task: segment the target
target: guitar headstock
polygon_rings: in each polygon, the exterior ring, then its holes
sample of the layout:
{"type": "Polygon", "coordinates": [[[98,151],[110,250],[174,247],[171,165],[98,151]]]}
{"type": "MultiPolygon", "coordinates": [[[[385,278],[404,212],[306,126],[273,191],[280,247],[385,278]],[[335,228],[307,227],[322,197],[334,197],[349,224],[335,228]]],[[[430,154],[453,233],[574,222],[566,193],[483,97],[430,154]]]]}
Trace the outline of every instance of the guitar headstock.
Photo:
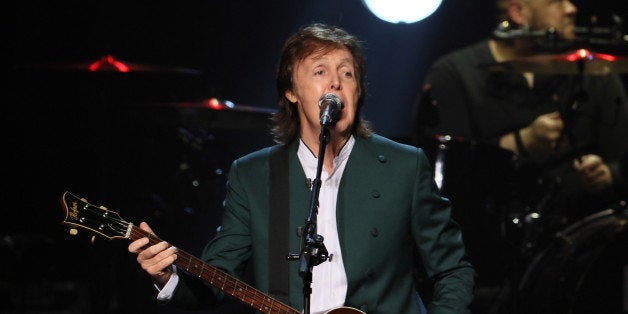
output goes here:
{"type": "Polygon", "coordinates": [[[70,192],[66,191],[63,195],[61,200],[62,206],[65,212],[65,217],[61,224],[67,225],[72,227],[71,234],[76,234],[76,227],[89,231],[109,239],[120,238],[128,238],[131,226],[128,222],[124,221],[116,212],[108,210],[102,206],[96,206],[89,203],[86,199],[78,197],[70,192]]]}

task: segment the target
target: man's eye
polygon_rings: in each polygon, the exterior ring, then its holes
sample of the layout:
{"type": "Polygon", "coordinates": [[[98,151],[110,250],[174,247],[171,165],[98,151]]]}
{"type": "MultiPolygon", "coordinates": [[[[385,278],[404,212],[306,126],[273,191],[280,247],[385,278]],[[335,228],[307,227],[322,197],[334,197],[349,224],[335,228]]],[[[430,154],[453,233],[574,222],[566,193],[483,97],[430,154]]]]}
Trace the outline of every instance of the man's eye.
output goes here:
{"type": "Polygon", "coordinates": [[[351,72],[345,72],[344,75],[346,77],[351,78],[353,77],[353,73],[351,72]]]}
{"type": "Polygon", "coordinates": [[[325,72],[323,70],[319,70],[315,72],[315,75],[321,75],[325,72]]]}

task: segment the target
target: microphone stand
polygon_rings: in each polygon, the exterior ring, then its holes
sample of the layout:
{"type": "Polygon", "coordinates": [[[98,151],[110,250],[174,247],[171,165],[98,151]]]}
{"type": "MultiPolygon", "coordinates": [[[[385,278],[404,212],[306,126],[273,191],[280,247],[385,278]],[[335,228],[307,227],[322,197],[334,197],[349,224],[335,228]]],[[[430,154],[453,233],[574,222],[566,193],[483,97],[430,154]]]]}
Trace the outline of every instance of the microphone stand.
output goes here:
{"type": "Polygon", "coordinates": [[[304,300],[303,304],[304,314],[310,314],[310,302],[312,275],[312,271],[313,267],[318,265],[328,259],[328,252],[323,243],[324,237],[316,233],[317,219],[317,215],[319,204],[319,193],[321,185],[321,175],[325,153],[325,148],[329,141],[329,136],[328,123],[321,123],[321,133],[319,137],[320,142],[317,163],[316,177],[312,182],[312,187],[310,203],[309,214],[303,227],[299,228],[298,234],[302,239],[300,254],[288,254],[288,260],[300,260],[299,273],[303,280],[303,290],[304,300]]]}

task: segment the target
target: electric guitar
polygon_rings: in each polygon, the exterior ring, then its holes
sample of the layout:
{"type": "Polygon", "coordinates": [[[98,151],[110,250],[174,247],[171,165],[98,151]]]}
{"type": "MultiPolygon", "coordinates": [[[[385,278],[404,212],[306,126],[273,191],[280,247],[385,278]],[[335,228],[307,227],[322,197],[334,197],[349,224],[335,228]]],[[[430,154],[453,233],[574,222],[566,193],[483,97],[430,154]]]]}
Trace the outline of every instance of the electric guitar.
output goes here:
{"type": "MultiPolygon", "coordinates": [[[[117,239],[126,239],[133,241],[145,237],[149,238],[149,245],[153,245],[164,241],[154,235],[122,219],[117,212],[111,211],[104,207],[90,204],[86,199],[78,197],[67,191],[62,195],[61,203],[66,215],[61,224],[71,227],[70,234],[77,234],[78,230],[73,227],[77,227],[94,233],[110,240],[117,239]]],[[[301,312],[277,300],[246,283],[237,279],[221,270],[204,262],[183,250],[177,250],[178,257],[174,263],[177,267],[199,278],[206,283],[216,287],[258,311],[268,314],[301,314],[301,312]]],[[[367,314],[359,310],[349,307],[338,307],[325,313],[330,314],[367,314]]]]}

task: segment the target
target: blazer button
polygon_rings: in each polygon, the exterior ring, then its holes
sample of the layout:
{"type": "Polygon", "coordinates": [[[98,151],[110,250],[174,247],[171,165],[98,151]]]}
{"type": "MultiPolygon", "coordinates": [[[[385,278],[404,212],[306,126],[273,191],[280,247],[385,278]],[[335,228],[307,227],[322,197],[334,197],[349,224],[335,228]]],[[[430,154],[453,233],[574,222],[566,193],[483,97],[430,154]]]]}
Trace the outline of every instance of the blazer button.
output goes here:
{"type": "Polygon", "coordinates": [[[379,155],[377,158],[380,163],[385,163],[387,162],[387,158],[383,155],[379,155]]]}
{"type": "Polygon", "coordinates": [[[377,237],[379,234],[378,229],[376,228],[372,228],[370,232],[373,237],[377,237]]]}
{"type": "Polygon", "coordinates": [[[373,196],[371,197],[378,198],[381,196],[381,195],[379,191],[377,190],[372,190],[371,195],[373,196]]]}

